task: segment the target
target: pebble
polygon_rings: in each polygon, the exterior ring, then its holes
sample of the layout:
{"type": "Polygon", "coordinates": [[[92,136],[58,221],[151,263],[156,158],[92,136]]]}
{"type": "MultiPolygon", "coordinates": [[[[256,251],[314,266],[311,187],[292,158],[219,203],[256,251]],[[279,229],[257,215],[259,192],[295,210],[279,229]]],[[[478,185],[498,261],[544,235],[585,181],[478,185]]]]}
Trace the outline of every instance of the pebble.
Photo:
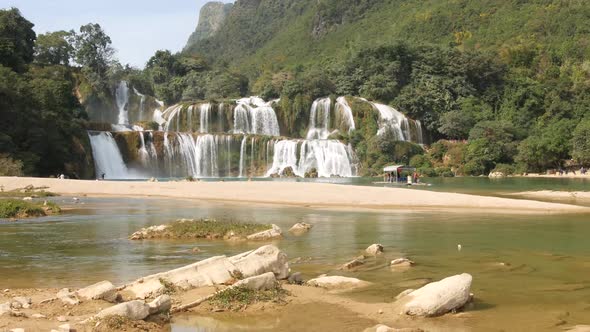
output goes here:
{"type": "Polygon", "coordinates": [[[34,314],[30,316],[33,318],[39,319],[46,318],[46,316],[42,314],[34,314]]]}
{"type": "Polygon", "coordinates": [[[58,316],[57,319],[57,321],[62,322],[66,322],[69,320],[64,316],[58,316]]]}
{"type": "Polygon", "coordinates": [[[379,309],[378,313],[381,314],[383,314],[385,312],[381,309],[379,309]]]}
{"type": "Polygon", "coordinates": [[[6,293],[10,292],[10,289],[5,289],[2,291],[6,293]]]}

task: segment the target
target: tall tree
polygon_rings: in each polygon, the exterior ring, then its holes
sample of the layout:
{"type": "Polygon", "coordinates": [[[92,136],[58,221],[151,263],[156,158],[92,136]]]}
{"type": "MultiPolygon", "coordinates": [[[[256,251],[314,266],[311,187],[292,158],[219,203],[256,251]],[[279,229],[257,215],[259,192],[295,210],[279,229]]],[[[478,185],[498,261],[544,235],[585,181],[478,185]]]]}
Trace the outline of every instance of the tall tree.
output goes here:
{"type": "Polygon", "coordinates": [[[10,68],[17,72],[24,72],[26,69],[26,65],[33,61],[35,39],[36,35],[33,29],[34,25],[23,17],[18,9],[13,8],[8,10],[0,10],[0,64],[10,68]]]}
{"type": "Polygon", "coordinates": [[[80,33],[76,35],[75,42],[76,53],[75,58],[76,62],[82,66],[85,73],[92,85],[98,88],[106,88],[107,80],[107,74],[115,52],[112,46],[112,42],[110,38],[104,31],[99,24],[88,24],[80,27],[80,33]]]}
{"type": "Polygon", "coordinates": [[[35,49],[35,62],[45,65],[69,65],[74,53],[74,48],[71,42],[75,35],[73,31],[58,31],[39,35],[36,42],[35,49]]]}

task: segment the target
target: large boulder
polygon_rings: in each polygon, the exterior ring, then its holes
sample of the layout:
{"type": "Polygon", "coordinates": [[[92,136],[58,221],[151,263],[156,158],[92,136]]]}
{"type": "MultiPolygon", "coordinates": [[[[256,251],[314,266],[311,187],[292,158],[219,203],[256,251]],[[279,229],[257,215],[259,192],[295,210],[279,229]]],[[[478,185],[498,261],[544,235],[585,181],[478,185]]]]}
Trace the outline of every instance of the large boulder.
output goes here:
{"type": "Polygon", "coordinates": [[[263,241],[281,238],[282,236],[282,232],[281,228],[276,225],[273,224],[271,229],[267,230],[247,236],[248,241],[249,240],[256,241],[263,241]]]}
{"type": "Polygon", "coordinates": [[[369,285],[369,283],[355,278],[344,277],[340,276],[325,276],[313,279],[312,279],[307,282],[308,285],[318,287],[329,289],[349,289],[363,287],[369,285]]]}
{"type": "Polygon", "coordinates": [[[132,320],[142,320],[146,318],[150,315],[150,306],[143,301],[139,300],[132,300],[134,301],[125,302],[105,309],[99,312],[95,317],[102,318],[109,316],[119,316],[126,317],[132,320]]]}
{"type": "Polygon", "coordinates": [[[415,316],[421,316],[428,317],[442,315],[451,311],[462,308],[470,299],[470,290],[472,282],[472,276],[466,273],[446,278],[437,282],[430,283],[419,289],[410,293],[401,299],[401,301],[407,301],[403,306],[403,312],[408,315],[415,316]]]}
{"type": "Polygon", "coordinates": [[[104,300],[112,303],[116,302],[118,295],[116,287],[112,283],[108,281],[103,281],[98,283],[97,283],[79,290],[76,293],[79,297],[85,300],[104,300]]]}
{"type": "Polygon", "coordinates": [[[63,304],[70,305],[76,305],[80,303],[80,302],[76,296],[75,293],[71,292],[68,288],[64,288],[59,291],[58,292],[56,296],[59,300],[61,300],[63,304]]]}
{"type": "Polygon", "coordinates": [[[370,256],[376,256],[383,253],[384,249],[382,245],[380,244],[374,244],[370,246],[365,250],[365,253],[370,256]]]}
{"type": "Polygon", "coordinates": [[[172,306],[172,300],[170,296],[168,295],[162,295],[157,298],[148,304],[149,310],[149,314],[152,315],[162,313],[169,312],[172,306]]]}
{"type": "Polygon", "coordinates": [[[135,298],[142,299],[159,295],[163,293],[166,287],[164,283],[173,285],[182,289],[187,289],[226,284],[230,283],[234,278],[238,274],[245,278],[260,275],[269,272],[273,272],[277,279],[284,279],[288,277],[289,268],[286,254],[273,245],[269,245],[231,257],[219,256],[213,257],[193,264],[169,271],[152,275],[145,277],[125,286],[125,290],[131,292],[135,298]]]}
{"type": "Polygon", "coordinates": [[[247,278],[239,281],[232,286],[235,287],[241,287],[246,288],[252,290],[268,290],[276,288],[277,284],[276,278],[273,272],[269,272],[264,274],[247,278]]]}
{"type": "Polygon", "coordinates": [[[295,235],[301,235],[308,232],[313,226],[310,224],[309,224],[302,222],[303,223],[298,223],[292,226],[289,230],[289,232],[295,235]]]}

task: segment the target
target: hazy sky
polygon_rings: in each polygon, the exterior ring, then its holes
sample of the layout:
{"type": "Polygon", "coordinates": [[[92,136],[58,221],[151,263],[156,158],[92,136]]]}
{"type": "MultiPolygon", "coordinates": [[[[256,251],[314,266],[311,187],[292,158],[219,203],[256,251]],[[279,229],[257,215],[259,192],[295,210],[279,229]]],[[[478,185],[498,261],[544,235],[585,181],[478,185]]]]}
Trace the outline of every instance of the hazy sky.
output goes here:
{"type": "Polygon", "coordinates": [[[209,0],[90,0],[0,0],[0,8],[17,7],[28,20],[35,24],[34,30],[39,34],[51,31],[77,29],[82,25],[89,23],[99,23],[111,38],[118,57],[122,65],[127,63],[142,68],[154,52],[159,49],[168,49],[172,51],[178,51],[182,49],[190,35],[196,27],[200,8],[209,0]]]}

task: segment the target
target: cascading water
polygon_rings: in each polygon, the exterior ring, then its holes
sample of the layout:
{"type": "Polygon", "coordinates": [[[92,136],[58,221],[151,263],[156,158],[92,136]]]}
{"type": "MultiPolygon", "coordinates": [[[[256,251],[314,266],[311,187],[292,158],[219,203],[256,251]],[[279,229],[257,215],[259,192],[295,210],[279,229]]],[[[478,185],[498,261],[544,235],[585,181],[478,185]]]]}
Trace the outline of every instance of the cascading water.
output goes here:
{"type": "Polygon", "coordinates": [[[419,144],[423,144],[422,128],[420,122],[409,119],[402,113],[389,106],[377,103],[372,103],[373,107],[379,112],[380,118],[380,126],[377,134],[381,135],[388,131],[392,131],[399,141],[412,141],[419,144]],[[416,130],[411,130],[413,126],[416,130]]]}
{"type": "Polygon", "coordinates": [[[306,137],[308,140],[315,139],[326,139],[329,137],[330,133],[328,129],[330,120],[330,110],[331,102],[330,98],[322,98],[324,99],[319,99],[313,102],[310,114],[310,122],[308,132],[306,137]]]}
{"type": "Polygon", "coordinates": [[[257,97],[252,97],[241,99],[236,101],[237,105],[234,110],[234,125],[233,132],[236,134],[248,134],[274,136],[280,136],[280,131],[278,121],[275,111],[271,106],[272,102],[266,103],[261,99],[257,97]]]}
{"type": "Polygon", "coordinates": [[[102,178],[103,174],[105,179],[126,179],[130,178],[129,172],[124,162],[116,142],[111,133],[109,132],[90,132],[88,133],[92,149],[95,166],[96,178],[102,178]]]}
{"type": "Polygon", "coordinates": [[[244,136],[241,143],[240,150],[239,172],[239,176],[241,179],[244,175],[246,147],[247,138],[248,137],[244,136]]]}
{"type": "Polygon", "coordinates": [[[144,112],[146,96],[145,95],[140,93],[137,89],[133,88],[135,94],[140,97],[139,114],[139,121],[143,121],[145,120],[144,116],[144,112]]]}
{"type": "Polygon", "coordinates": [[[291,167],[295,175],[302,177],[313,169],[316,169],[319,177],[331,177],[335,176],[344,177],[350,177],[356,175],[353,165],[353,158],[352,151],[344,144],[336,140],[283,140],[275,143],[274,148],[273,165],[268,171],[266,175],[281,174],[287,167],[291,167]]]}
{"type": "Polygon", "coordinates": [[[200,132],[203,133],[209,133],[209,125],[211,118],[211,105],[208,103],[204,104],[199,105],[200,116],[200,132]]]}
{"type": "Polygon", "coordinates": [[[129,89],[128,82],[124,81],[120,81],[115,92],[116,102],[118,109],[118,125],[129,125],[128,111],[129,95],[129,89]]]}
{"type": "Polygon", "coordinates": [[[342,121],[341,125],[348,127],[348,133],[353,132],[356,128],[353,115],[352,110],[347,101],[345,97],[340,97],[336,99],[335,110],[338,116],[342,121]]]}

